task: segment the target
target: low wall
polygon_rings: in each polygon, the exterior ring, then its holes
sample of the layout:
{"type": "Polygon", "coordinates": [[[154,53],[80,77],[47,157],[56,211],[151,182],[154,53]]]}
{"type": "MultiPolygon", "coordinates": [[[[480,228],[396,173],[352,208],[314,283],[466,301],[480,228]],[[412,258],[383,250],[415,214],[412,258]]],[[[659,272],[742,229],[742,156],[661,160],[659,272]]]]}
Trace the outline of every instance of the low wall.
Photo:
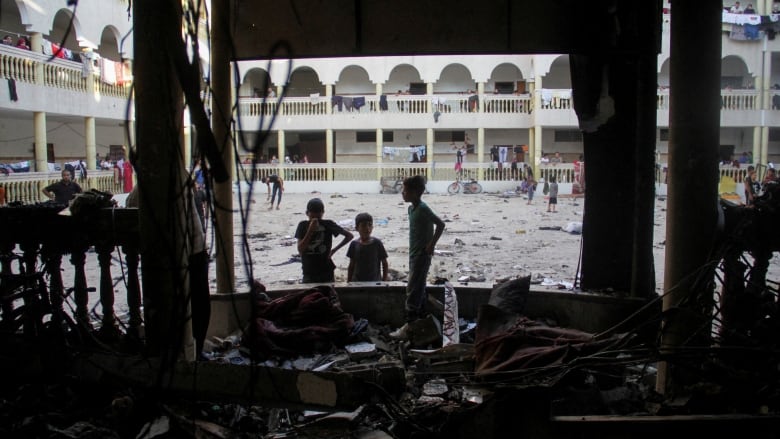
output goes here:
{"type": "MultiPolygon", "coordinates": [[[[548,319],[563,327],[573,328],[592,333],[597,333],[610,328],[645,305],[645,299],[623,298],[579,292],[532,290],[529,294],[525,314],[534,319],[548,319]]],[[[378,282],[374,283],[334,283],[344,310],[352,314],[356,319],[365,318],[372,323],[394,327],[402,326],[404,319],[405,282],[378,282]]],[[[228,295],[212,295],[212,308],[209,335],[226,336],[246,326],[250,315],[250,293],[237,293],[228,295]]],[[[488,302],[493,286],[486,284],[482,286],[465,286],[455,285],[459,306],[459,316],[471,320],[476,320],[480,306],[488,302]]],[[[290,292],[304,290],[307,285],[297,285],[293,288],[276,290],[266,293],[273,297],[279,297],[290,292]]],[[[444,286],[428,286],[428,294],[442,302],[444,286]]],[[[647,312],[660,312],[660,301],[647,312]]]]}

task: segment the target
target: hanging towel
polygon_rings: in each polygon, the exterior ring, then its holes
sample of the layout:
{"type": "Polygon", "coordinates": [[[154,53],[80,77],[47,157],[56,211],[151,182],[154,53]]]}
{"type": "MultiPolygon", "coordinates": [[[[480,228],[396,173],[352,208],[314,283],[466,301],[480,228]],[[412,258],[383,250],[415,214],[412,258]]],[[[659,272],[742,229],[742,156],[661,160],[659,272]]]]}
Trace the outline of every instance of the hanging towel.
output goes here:
{"type": "Polygon", "coordinates": [[[43,54],[51,56],[53,52],[52,51],[52,43],[49,41],[44,39],[42,42],[42,52],[43,54]]]}
{"type": "Polygon", "coordinates": [[[379,106],[380,110],[385,111],[389,110],[388,109],[387,96],[385,95],[381,95],[379,99],[379,106]]]}
{"type": "Polygon", "coordinates": [[[331,100],[332,106],[337,106],[339,111],[340,113],[343,109],[343,97],[339,95],[334,95],[331,100]]]}
{"type": "Polygon", "coordinates": [[[101,80],[105,83],[113,86],[116,82],[116,77],[115,66],[114,62],[108,59],[101,58],[99,62],[100,64],[101,80]]]}
{"type": "Polygon", "coordinates": [[[8,82],[9,94],[10,100],[15,102],[18,101],[18,97],[16,87],[16,83],[14,79],[10,78],[9,77],[8,82]]]}

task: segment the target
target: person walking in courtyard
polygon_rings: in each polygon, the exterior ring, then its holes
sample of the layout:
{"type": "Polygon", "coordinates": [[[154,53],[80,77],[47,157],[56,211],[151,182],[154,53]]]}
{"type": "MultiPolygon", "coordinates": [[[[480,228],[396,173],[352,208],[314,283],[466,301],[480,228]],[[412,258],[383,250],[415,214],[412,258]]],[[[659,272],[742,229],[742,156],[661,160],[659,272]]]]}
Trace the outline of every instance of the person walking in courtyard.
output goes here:
{"type": "Polygon", "coordinates": [[[82,189],[79,184],[74,181],[71,172],[64,169],[61,173],[61,180],[45,187],[42,191],[45,196],[58,204],[67,205],[73,199],[76,194],[82,193],[82,189]]]}
{"type": "Polygon", "coordinates": [[[405,178],[403,183],[402,196],[404,201],[412,204],[408,206],[409,228],[409,271],[407,281],[405,311],[406,325],[390,334],[392,337],[402,339],[408,337],[408,323],[426,316],[425,305],[427,301],[427,277],[435,247],[445,228],[445,224],[421,198],[427,188],[424,177],[420,175],[405,178]]]}
{"type": "Polygon", "coordinates": [[[534,178],[532,173],[529,173],[527,177],[527,203],[528,205],[532,204],[534,194],[536,187],[536,182],[534,178]]]}
{"type": "Polygon", "coordinates": [[[381,240],[371,235],[373,228],[373,219],[371,215],[367,213],[359,213],[355,219],[355,226],[360,237],[350,242],[347,252],[347,256],[350,260],[348,268],[348,274],[347,279],[349,282],[358,281],[388,281],[388,255],[381,240]]]}
{"type": "Polygon", "coordinates": [[[550,181],[549,186],[549,194],[547,212],[556,212],[557,201],[558,191],[558,184],[554,175],[551,175],[549,178],[550,181]]]}
{"type": "Polygon", "coordinates": [[[297,248],[301,257],[303,277],[303,283],[334,282],[334,273],[335,265],[332,260],[332,255],[342,247],[350,242],[353,238],[353,234],[343,228],[334,221],[327,219],[323,219],[324,211],[324,202],[319,198],[313,198],[307,203],[306,212],[308,219],[300,222],[297,227],[295,234],[297,241],[297,248]],[[332,249],[332,237],[343,235],[343,239],[336,247],[332,249]]]}
{"type": "Polygon", "coordinates": [[[279,210],[279,206],[281,202],[282,196],[284,189],[283,179],[279,176],[275,174],[265,177],[263,180],[267,187],[267,201],[270,200],[270,205],[268,210],[273,210],[274,201],[276,201],[276,209],[279,210]]]}

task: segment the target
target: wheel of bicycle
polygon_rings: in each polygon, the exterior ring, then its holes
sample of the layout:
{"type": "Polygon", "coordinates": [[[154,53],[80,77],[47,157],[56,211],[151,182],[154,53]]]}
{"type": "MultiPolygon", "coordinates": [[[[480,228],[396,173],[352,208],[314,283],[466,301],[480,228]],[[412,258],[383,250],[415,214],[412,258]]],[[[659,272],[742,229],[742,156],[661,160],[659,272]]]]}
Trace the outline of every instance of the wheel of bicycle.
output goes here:
{"type": "Polygon", "coordinates": [[[472,189],[473,193],[476,194],[482,193],[483,189],[481,185],[481,184],[475,182],[474,184],[473,182],[472,189]]]}
{"type": "Polygon", "coordinates": [[[401,193],[403,189],[403,182],[399,180],[399,182],[398,180],[394,186],[394,189],[396,193],[401,193]]]}
{"type": "Polygon", "coordinates": [[[459,192],[460,190],[460,186],[458,182],[454,182],[447,187],[447,190],[449,194],[455,194],[459,192]]]}

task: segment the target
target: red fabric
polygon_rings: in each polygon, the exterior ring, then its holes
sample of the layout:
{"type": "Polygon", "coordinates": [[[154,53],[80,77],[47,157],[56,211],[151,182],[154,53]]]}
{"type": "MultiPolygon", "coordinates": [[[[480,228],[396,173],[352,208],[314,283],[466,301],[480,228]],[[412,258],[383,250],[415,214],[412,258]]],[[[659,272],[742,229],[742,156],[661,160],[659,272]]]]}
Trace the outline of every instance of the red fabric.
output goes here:
{"type": "Polygon", "coordinates": [[[132,190],[133,186],[133,173],[132,166],[129,161],[125,160],[123,165],[124,193],[128,193],[132,190]]]}
{"type": "Polygon", "coordinates": [[[256,316],[249,329],[244,343],[258,355],[264,357],[275,355],[292,356],[317,352],[326,352],[334,345],[341,345],[348,337],[354,325],[354,317],[341,309],[337,294],[332,287],[323,285],[284,296],[271,301],[258,301],[255,305],[256,316]]]}
{"type": "Polygon", "coordinates": [[[65,58],[65,51],[61,49],[59,45],[55,43],[51,43],[52,49],[52,53],[55,57],[60,58],[65,58]]]}
{"type": "Polygon", "coordinates": [[[491,305],[483,305],[479,312],[475,342],[475,372],[479,374],[512,371],[565,364],[580,356],[589,355],[615,342],[611,339],[596,341],[591,334],[572,329],[549,327],[526,317],[505,312],[491,305]]]}

